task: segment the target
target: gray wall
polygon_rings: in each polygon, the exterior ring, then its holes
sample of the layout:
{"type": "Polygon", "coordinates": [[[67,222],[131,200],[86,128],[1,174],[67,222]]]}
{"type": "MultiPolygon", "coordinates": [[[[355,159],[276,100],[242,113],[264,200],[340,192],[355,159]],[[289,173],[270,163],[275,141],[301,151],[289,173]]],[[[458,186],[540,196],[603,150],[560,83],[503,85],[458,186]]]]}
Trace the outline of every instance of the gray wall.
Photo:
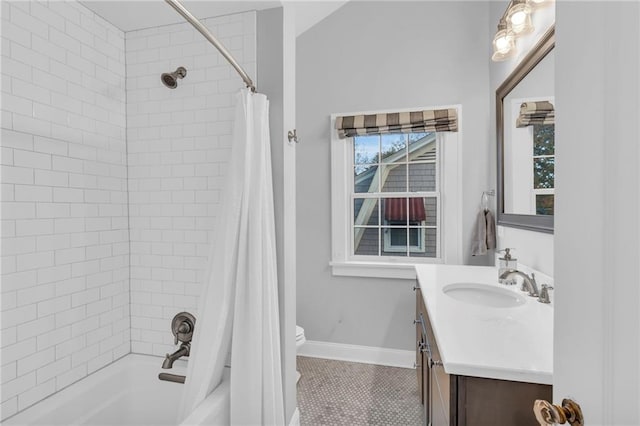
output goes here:
{"type": "Polygon", "coordinates": [[[483,262],[487,259],[472,259],[469,252],[471,230],[482,191],[494,187],[494,180],[490,180],[487,167],[491,153],[489,146],[489,75],[490,39],[488,19],[489,7],[488,2],[351,2],[297,38],[297,126],[301,141],[297,154],[297,247],[297,300],[298,324],[305,328],[306,337],[311,340],[410,350],[414,347],[413,328],[414,295],[411,290],[412,282],[407,280],[333,277],[329,264],[331,252],[330,201],[330,139],[329,118],[332,113],[395,109],[436,105],[461,104],[462,108],[463,238],[465,263],[483,262]]]}
{"type": "Polygon", "coordinates": [[[276,236],[279,302],[280,312],[281,356],[285,405],[285,418],[290,419],[296,407],[295,362],[295,322],[286,316],[285,304],[296,302],[286,299],[284,272],[285,265],[284,250],[284,171],[283,142],[284,138],[283,117],[283,8],[274,8],[257,12],[257,72],[256,85],[259,92],[267,95],[269,102],[269,122],[270,128],[275,219],[276,225],[276,236]]]}
{"type": "MultiPolygon", "coordinates": [[[[495,62],[488,60],[490,75],[490,105],[489,136],[490,144],[489,161],[487,166],[491,181],[491,187],[495,188],[497,184],[496,167],[496,139],[495,94],[496,90],[525,56],[554,21],[555,14],[554,6],[534,12],[533,21],[535,31],[531,34],[518,40],[517,44],[518,52],[513,58],[502,62],[495,62]]],[[[507,227],[499,227],[497,238],[497,248],[514,247],[514,253],[519,262],[551,276],[554,274],[554,235],[507,227]]],[[[490,44],[496,30],[497,23],[505,10],[508,2],[504,1],[490,1],[489,33],[486,45],[490,44]]],[[[495,203],[495,199],[491,201],[495,203]]]]}

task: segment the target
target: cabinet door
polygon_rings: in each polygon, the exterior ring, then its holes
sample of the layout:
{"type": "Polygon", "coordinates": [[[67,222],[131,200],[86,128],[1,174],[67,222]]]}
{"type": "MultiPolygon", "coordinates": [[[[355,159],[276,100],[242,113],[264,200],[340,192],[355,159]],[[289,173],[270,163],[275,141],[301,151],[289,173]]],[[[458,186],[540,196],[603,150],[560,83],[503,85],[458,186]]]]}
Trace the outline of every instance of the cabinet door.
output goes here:
{"type": "Polygon", "coordinates": [[[430,424],[433,426],[448,426],[450,423],[450,380],[449,375],[445,372],[441,361],[441,357],[429,319],[426,314],[424,318],[425,324],[425,331],[429,357],[426,363],[425,369],[428,369],[429,374],[431,407],[430,412],[430,424]]]}
{"type": "Polygon", "coordinates": [[[415,361],[418,385],[420,392],[420,400],[424,405],[423,380],[423,366],[425,365],[423,361],[422,351],[421,351],[424,340],[422,329],[422,325],[420,322],[421,305],[422,297],[418,282],[414,287],[416,293],[415,324],[416,346],[416,359],[415,361]]]}
{"type": "Polygon", "coordinates": [[[532,410],[535,399],[541,399],[552,400],[552,386],[548,385],[464,376],[456,376],[457,387],[458,424],[462,426],[470,426],[482,424],[490,424],[494,426],[534,426],[538,424],[532,410]]]}
{"type": "Polygon", "coordinates": [[[424,395],[423,416],[423,424],[428,426],[431,425],[432,400],[431,397],[431,384],[430,369],[428,368],[429,358],[430,360],[428,351],[423,351],[422,354],[423,367],[422,372],[422,379],[421,384],[422,394],[424,395]]]}

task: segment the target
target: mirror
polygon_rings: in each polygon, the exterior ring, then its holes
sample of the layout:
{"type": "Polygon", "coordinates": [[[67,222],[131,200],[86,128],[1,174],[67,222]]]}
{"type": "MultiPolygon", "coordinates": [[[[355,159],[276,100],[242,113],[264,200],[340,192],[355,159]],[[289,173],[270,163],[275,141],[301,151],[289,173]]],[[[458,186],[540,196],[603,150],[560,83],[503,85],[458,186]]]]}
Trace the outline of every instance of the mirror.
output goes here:
{"type": "Polygon", "coordinates": [[[498,191],[497,196],[497,219],[499,225],[553,233],[555,144],[554,77],[554,28],[552,27],[497,90],[496,94],[498,191]]]}

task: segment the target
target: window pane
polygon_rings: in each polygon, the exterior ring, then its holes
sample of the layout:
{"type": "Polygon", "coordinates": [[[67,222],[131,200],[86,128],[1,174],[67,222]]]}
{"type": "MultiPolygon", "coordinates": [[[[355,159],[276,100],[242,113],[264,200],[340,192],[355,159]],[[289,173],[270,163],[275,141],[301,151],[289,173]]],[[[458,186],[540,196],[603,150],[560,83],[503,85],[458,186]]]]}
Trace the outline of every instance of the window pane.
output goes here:
{"type": "Polygon", "coordinates": [[[407,164],[400,164],[398,165],[381,165],[381,180],[382,192],[407,192],[407,164]]]}
{"type": "Polygon", "coordinates": [[[554,194],[540,194],[536,196],[536,215],[554,215],[554,194]]]}
{"type": "Polygon", "coordinates": [[[409,192],[426,191],[436,191],[436,167],[435,163],[417,163],[415,164],[409,164],[409,192]]]}
{"type": "Polygon", "coordinates": [[[354,248],[355,246],[354,255],[366,255],[379,256],[378,241],[379,228],[368,228],[356,227],[354,230],[354,248]]]}
{"type": "Polygon", "coordinates": [[[534,137],[533,152],[533,156],[551,155],[555,154],[555,125],[542,125],[538,124],[533,126],[533,139],[534,137]]]}
{"type": "Polygon", "coordinates": [[[377,165],[356,165],[354,168],[354,193],[369,193],[378,192],[379,178],[377,173],[378,167],[377,165]]]}
{"type": "Polygon", "coordinates": [[[435,133],[417,133],[409,135],[409,155],[410,161],[435,161],[436,152],[437,146],[435,133]],[[412,135],[422,135],[421,138],[412,137],[412,135]]]}
{"type": "Polygon", "coordinates": [[[378,162],[379,149],[379,135],[374,135],[370,136],[356,136],[353,143],[354,149],[354,164],[370,164],[378,162]]]}
{"type": "Polygon", "coordinates": [[[386,134],[381,136],[381,142],[382,162],[406,162],[407,134],[386,134]]]}
{"type": "Polygon", "coordinates": [[[423,132],[421,133],[409,133],[408,136],[409,144],[411,144],[429,135],[433,135],[436,133],[430,132],[423,132]]]}
{"type": "Polygon", "coordinates": [[[379,207],[378,199],[365,198],[356,198],[354,201],[354,226],[377,226],[379,223],[379,217],[378,213],[379,207]]]}
{"type": "Polygon", "coordinates": [[[533,162],[534,172],[534,189],[549,189],[554,188],[554,157],[549,157],[547,158],[534,158],[534,164],[533,162]]]}
{"type": "Polygon", "coordinates": [[[381,255],[384,256],[407,256],[407,247],[406,243],[407,239],[407,230],[406,226],[397,228],[383,227],[380,238],[382,250],[381,255]]]}
{"type": "Polygon", "coordinates": [[[416,229],[421,232],[424,237],[424,243],[423,250],[418,250],[412,249],[409,254],[409,256],[414,257],[424,257],[435,258],[437,254],[436,246],[437,242],[437,234],[436,229],[429,228],[416,229]]]}
{"type": "Polygon", "coordinates": [[[430,226],[437,226],[437,216],[438,208],[437,203],[438,201],[436,197],[427,197],[422,199],[424,204],[424,207],[426,215],[426,219],[423,225],[430,226]]]}

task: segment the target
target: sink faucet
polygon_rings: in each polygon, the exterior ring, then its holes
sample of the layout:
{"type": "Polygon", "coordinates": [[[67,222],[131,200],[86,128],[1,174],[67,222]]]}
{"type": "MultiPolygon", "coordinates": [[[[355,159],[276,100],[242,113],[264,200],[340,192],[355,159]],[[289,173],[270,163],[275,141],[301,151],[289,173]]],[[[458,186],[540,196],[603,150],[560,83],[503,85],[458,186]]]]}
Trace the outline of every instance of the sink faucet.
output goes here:
{"type": "Polygon", "coordinates": [[[508,269],[499,276],[500,279],[507,279],[512,276],[515,275],[522,277],[523,280],[522,285],[522,291],[528,291],[530,297],[538,297],[539,295],[534,273],[532,273],[530,278],[527,274],[517,270],[512,269],[508,269]]]}
{"type": "Polygon", "coordinates": [[[185,343],[187,344],[182,344],[178,350],[172,354],[166,354],[165,359],[162,365],[162,369],[171,369],[175,361],[183,356],[189,356],[190,350],[190,343],[185,343]]]}

